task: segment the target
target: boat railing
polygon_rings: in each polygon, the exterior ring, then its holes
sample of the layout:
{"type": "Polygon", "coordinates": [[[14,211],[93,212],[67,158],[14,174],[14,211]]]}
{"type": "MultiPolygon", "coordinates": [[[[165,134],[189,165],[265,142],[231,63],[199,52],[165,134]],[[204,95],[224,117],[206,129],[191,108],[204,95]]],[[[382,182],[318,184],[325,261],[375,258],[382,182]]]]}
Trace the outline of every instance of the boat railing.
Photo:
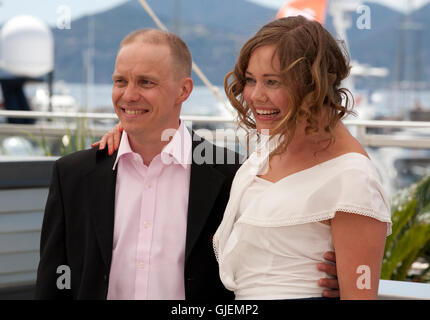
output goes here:
{"type": "MultiPolygon", "coordinates": [[[[8,157],[4,160],[0,159],[0,172],[3,178],[0,184],[0,223],[0,256],[0,299],[8,294],[8,288],[28,287],[33,291],[38,261],[40,230],[43,217],[44,204],[48,193],[50,168],[55,158],[40,158],[27,157],[20,159],[13,159],[8,157]],[[21,186],[15,176],[19,174],[23,175],[21,186]]],[[[363,145],[371,147],[397,147],[430,149],[430,122],[359,120],[345,120],[344,124],[351,130],[363,145]]],[[[57,121],[83,119],[92,120],[91,127],[92,134],[101,136],[118,120],[116,114],[96,113],[79,113],[8,111],[0,111],[0,117],[27,118],[34,118],[39,120],[33,125],[23,125],[0,123],[0,135],[10,135],[27,133],[38,134],[43,130],[44,135],[60,135],[65,133],[65,124],[57,121]],[[94,121],[111,121],[104,125],[98,124],[94,121]]],[[[404,281],[381,280],[377,299],[430,299],[430,284],[417,283],[404,281]]],[[[203,136],[217,130],[218,125],[233,128],[237,127],[233,119],[224,117],[202,116],[181,116],[182,120],[191,124],[197,128],[197,132],[203,136]],[[213,130],[202,129],[207,127],[213,130]]],[[[226,138],[237,139],[237,134],[245,136],[244,131],[226,130],[218,130],[217,136],[225,134],[226,138]]]]}
{"type": "MultiPolygon", "coordinates": [[[[412,121],[361,120],[351,119],[343,120],[343,122],[360,142],[364,147],[398,147],[409,148],[430,149],[430,122],[412,121]]],[[[33,118],[38,120],[34,125],[20,125],[16,124],[0,123],[0,134],[6,134],[10,135],[28,133],[35,135],[42,133],[47,136],[54,135],[60,135],[65,133],[65,125],[57,120],[68,121],[72,121],[80,119],[84,119],[88,121],[92,121],[91,132],[93,136],[101,136],[109,130],[118,119],[116,113],[51,112],[29,111],[12,111],[0,110],[0,117],[21,118],[33,118]]],[[[236,127],[234,118],[219,116],[192,116],[184,115],[180,118],[186,122],[201,129],[205,125],[211,126],[218,125],[226,125],[232,128],[236,127]]],[[[223,137],[224,134],[227,139],[235,139],[235,136],[243,137],[247,134],[242,130],[235,131],[229,130],[222,131],[219,128],[216,133],[218,137],[223,137]]],[[[201,133],[205,138],[209,138],[206,129],[201,133]]],[[[67,123],[67,129],[73,129],[73,123],[67,123]]]]}

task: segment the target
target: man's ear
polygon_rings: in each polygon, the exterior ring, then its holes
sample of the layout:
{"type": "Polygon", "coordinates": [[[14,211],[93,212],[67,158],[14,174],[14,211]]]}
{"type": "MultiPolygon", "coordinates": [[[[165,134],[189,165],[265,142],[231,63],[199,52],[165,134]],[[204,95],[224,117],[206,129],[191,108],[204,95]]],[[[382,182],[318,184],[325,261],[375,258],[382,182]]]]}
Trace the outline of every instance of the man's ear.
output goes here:
{"type": "Polygon", "coordinates": [[[179,94],[176,102],[179,103],[183,103],[190,95],[193,89],[193,80],[189,77],[188,77],[181,80],[180,92],[179,94]]]}

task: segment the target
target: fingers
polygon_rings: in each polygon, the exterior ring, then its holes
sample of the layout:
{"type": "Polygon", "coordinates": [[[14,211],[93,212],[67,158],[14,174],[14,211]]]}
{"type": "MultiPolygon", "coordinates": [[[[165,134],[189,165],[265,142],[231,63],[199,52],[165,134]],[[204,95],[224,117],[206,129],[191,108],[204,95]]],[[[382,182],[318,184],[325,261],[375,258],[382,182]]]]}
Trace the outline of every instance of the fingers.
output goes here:
{"type": "MultiPolygon", "coordinates": [[[[324,297],[333,298],[338,297],[340,296],[338,279],[336,278],[323,278],[318,281],[318,286],[323,287],[329,289],[333,289],[331,290],[325,290],[323,291],[323,295],[324,297]]],[[[327,263],[319,263],[317,266],[318,270],[325,272],[328,276],[332,276],[337,277],[337,272],[336,265],[331,264],[327,263]]]]}
{"type": "Polygon", "coordinates": [[[323,290],[323,297],[332,298],[340,297],[339,284],[337,279],[336,279],[323,278],[318,281],[318,284],[320,287],[327,288],[326,290],[323,290]]]}
{"type": "Polygon", "coordinates": [[[106,138],[105,136],[107,135],[104,135],[101,140],[97,141],[92,144],[91,145],[92,149],[93,148],[98,146],[100,151],[101,150],[104,149],[105,145],[106,138]]]}
{"type": "Polygon", "coordinates": [[[111,155],[117,150],[119,146],[122,133],[121,133],[123,129],[120,123],[116,125],[115,125],[113,129],[108,133],[106,134],[107,138],[108,151],[109,155],[111,155]]]}
{"type": "Polygon", "coordinates": [[[111,155],[117,150],[118,150],[121,138],[122,133],[124,129],[121,124],[122,123],[118,123],[111,131],[102,136],[101,140],[95,142],[90,146],[93,147],[99,147],[99,150],[103,150],[106,146],[107,144],[108,148],[108,154],[111,155]]]}
{"type": "Polygon", "coordinates": [[[323,293],[323,297],[332,298],[336,298],[340,297],[340,294],[339,290],[324,290],[323,293]]]}
{"type": "Polygon", "coordinates": [[[114,137],[111,133],[108,137],[107,141],[108,149],[108,154],[111,155],[115,152],[114,145],[114,137]]]}
{"type": "Polygon", "coordinates": [[[103,136],[99,144],[99,150],[103,150],[105,148],[107,139],[108,138],[108,134],[107,134],[103,135],[103,136]]]}
{"type": "Polygon", "coordinates": [[[331,264],[327,263],[318,263],[317,267],[318,269],[319,270],[325,272],[327,275],[332,276],[337,276],[337,272],[336,265],[331,264]]]}
{"type": "Polygon", "coordinates": [[[114,130],[113,135],[113,147],[115,151],[118,149],[120,142],[123,129],[122,126],[118,125],[118,130],[114,130]]]}
{"type": "Polygon", "coordinates": [[[324,254],[324,258],[327,260],[335,263],[336,262],[336,258],[335,253],[334,251],[329,251],[324,254]]]}
{"type": "Polygon", "coordinates": [[[329,289],[333,289],[338,290],[339,288],[339,284],[337,279],[329,278],[323,278],[319,280],[318,283],[319,286],[322,287],[329,289]]]}

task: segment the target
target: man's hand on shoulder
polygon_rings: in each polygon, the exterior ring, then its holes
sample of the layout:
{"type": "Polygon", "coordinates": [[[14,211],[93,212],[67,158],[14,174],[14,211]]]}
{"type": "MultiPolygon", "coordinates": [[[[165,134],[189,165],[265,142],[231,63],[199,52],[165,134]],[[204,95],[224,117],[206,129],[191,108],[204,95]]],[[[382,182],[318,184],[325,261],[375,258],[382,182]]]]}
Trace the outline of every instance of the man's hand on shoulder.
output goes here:
{"type": "Polygon", "coordinates": [[[318,283],[320,287],[327,288],[323,292],[323,296],[330,298],[335,298],[340,296],[338,279],[337,278],[336,259],[335,252],[325,252],[324,258],[330,262],[319,263],[317,266],[319,270],[324,272],[332,278],[321,278],[318,283]]]}

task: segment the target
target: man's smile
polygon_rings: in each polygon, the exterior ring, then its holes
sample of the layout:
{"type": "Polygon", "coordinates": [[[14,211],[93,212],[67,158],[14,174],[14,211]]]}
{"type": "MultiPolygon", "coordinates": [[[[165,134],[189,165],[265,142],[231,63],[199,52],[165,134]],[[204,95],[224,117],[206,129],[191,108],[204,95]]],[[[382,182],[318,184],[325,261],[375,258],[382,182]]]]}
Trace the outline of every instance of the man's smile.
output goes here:
{"type": "Polygon", "coordinates": [[[127,115],[134,116],[143,114],[149,112],[149,110],[145,109],[140,109],[142,108],[137,109],[133,109],[129,108],[120,107],[121,111],[127,115]]]}

